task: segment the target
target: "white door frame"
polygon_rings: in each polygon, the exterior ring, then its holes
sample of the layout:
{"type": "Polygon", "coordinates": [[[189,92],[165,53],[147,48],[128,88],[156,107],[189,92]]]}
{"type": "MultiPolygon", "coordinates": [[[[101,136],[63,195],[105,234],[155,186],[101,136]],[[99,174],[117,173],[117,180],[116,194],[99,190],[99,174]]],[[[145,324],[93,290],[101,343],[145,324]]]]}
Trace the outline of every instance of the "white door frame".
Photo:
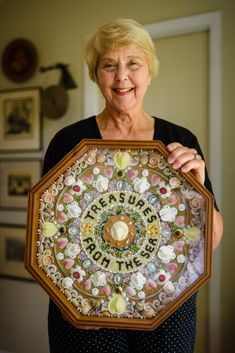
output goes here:
{"type": "MultiPolygon", "coordinates": [[[[221,73],[221,13],[217,11],[192,16],[159,22],[146,24],[145,27],[148,31],[153,39],[163,38],[204,31],[209,31],[209,137],[209,168],[215,194],[218,205],[221,205],[221,73]]],[[[213,273],[216,275],[210,280],[209,287],[209,353],[220,353],[221,330],[220,323],[220,299],[221,295],[220,280],[220,267],[221,257],[219,248],[213,258],[213,273]]],[[[99,110],[99,103],[98,88],[89,78],[86,66],[84,64],[84,77],[83,116],[86,117],[96,114],[99,110]]]]}

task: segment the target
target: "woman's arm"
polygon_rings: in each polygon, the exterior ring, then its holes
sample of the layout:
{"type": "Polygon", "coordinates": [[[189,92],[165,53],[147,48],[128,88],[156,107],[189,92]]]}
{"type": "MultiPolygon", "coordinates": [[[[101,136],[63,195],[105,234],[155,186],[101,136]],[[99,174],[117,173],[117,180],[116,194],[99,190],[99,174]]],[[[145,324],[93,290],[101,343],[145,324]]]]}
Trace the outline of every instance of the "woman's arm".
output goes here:
{"type": "MultiPolygon", "coordinates": [[[[199,182],[204,186],[205,180],[205,162],[198,153],[196,149],[183,146],[179,142],[175,142],[168,145],[167,147],[170,154],[167,161],[171,164],[173,168],[178,169],[185,173],[191,171],[199,182]]],[[[223,221],[221,213],[214,208],[213,215],[213,250],[218,246],[222,238],[223,232],[223,221]]]]}

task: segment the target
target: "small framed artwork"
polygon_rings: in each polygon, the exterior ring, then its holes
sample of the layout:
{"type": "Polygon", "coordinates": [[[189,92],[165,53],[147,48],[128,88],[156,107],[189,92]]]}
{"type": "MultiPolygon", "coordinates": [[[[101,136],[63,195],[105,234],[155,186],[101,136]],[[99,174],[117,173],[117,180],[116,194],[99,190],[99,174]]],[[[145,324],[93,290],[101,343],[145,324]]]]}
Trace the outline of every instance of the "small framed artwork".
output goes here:
{"type": "Polygon", "coordinates": [[[25,247],[26,230],[25,227],[13,226],[0,225],[0,276],[6,277],[10,277],[19,279],[33,280],[29,273],[24,267],[25,247]]]}
{"type": "Polygon", "coordinates": [[[16,160],[0,160],[0,208],[13,208],[17,209],[21,208],[27,208],[28,192],[31,187],[40,179],[41,167],[41,160],[24,160],[18,159],[16,160]]]}
{"type": "Polygon", "coordinates": [[[40,150],[41,146],[41,113],[40,92],[40,88],[29,88],[27,89],[0,91],[0,151],[14,152],[23,151],[33,151],[40,150]]]}

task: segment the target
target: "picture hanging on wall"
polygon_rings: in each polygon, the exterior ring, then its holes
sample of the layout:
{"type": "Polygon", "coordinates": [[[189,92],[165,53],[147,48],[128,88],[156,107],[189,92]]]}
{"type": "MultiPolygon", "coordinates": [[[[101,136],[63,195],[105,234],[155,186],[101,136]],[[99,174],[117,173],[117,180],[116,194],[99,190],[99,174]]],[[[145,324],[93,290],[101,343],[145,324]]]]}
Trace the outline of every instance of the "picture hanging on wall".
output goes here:
{"type": "Polygon", "coordinates": [[[17,226],[12,226],[1,225],[0,228],[0,277],[6,277],[20,279],[24,279],[31,280],[32,278],[27,271],[24,266],[25,241],[26,235],[26,231],[25,227],[17,226]]]}
{"type": "Polygon", "coordinates": [[[41,167],[41,160],[33,160],[19,159],[17,160],[0,160],[0,208],[27,208],[28,190],[40,179],[41,167]]]}
{"type": "Polygon", "coordinates": [[[31,151],[41,150],[41,125],[40,92],[40,88],[26,88],[28,89],[23,89],[0,91],[0,152],[8,152],[31,151]]]}

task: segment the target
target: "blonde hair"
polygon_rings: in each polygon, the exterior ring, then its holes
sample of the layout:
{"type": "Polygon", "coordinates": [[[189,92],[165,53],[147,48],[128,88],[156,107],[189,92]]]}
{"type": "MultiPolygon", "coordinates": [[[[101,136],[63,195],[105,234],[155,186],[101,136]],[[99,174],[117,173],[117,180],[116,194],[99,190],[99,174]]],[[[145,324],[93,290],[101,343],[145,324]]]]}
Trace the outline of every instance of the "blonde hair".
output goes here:
{"type": "Polygon", "coordinates": [[[118,48],[124,48],[130,46],[134,46],[143,51],[148,65],[151,78],[157,75],[159,66],[159,62],[155,51],[155,47],[149,34],[143,26],[131,19],[118,19],[107,23],[99,27],[86,38],[85,45],[85,59],[88,66],[90,79],[97,83],[97,68],[100,56],[110,50],[118,48]]]}

